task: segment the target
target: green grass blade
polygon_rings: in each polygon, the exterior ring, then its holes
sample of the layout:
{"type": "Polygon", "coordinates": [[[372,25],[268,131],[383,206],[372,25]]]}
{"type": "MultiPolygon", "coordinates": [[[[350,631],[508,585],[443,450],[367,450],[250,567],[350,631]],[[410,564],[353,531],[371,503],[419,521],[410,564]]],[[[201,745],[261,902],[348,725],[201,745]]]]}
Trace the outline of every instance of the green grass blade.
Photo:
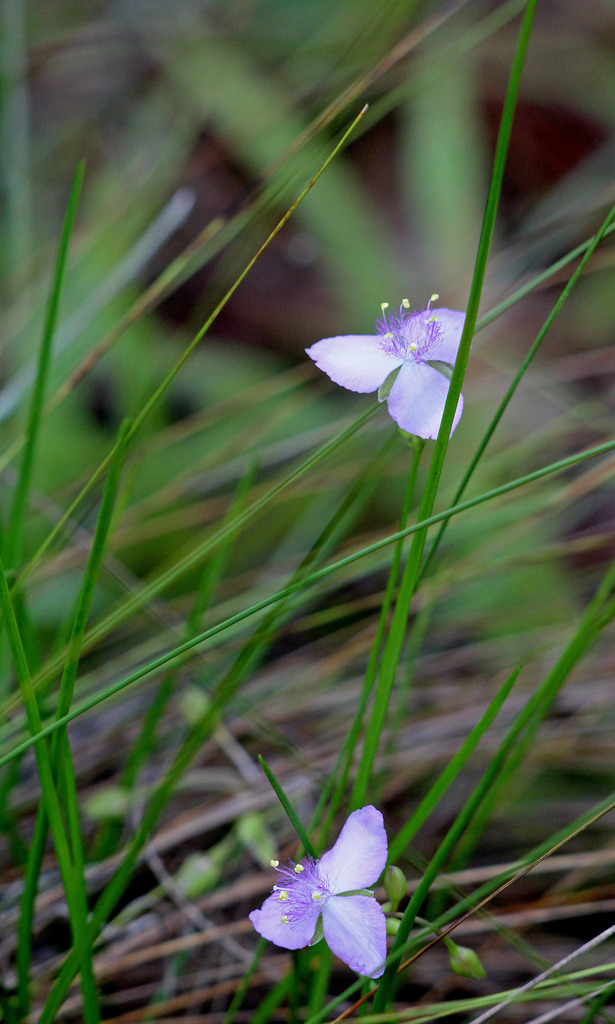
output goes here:
{"type": "Polygon", "coordinates": [[[69,244],[72,233],[80,193],[84,175],[85,166],[82,161],[77,167],[70,194],[59,243],[53,282],[47,308],[39,353],[36,377],[30,407],[23,459],[10,515],[6,541],[6,558],[9,568],[15,568],[21,562],[23,539],[23,527],[31,483],[33,467],[40,430],[44,399],[51,358],[51,348],[57,322],[60,301],[65,275],[69,244]]]}
{"type": "Polygon", "coordinates": [[[261,755],[259,755],[258,760],[267,778],[298,836],[301,841],[303,847],[309,856],[317,859],[317,853],[306,831],[296,813],[290,801],[279,783],[261,755]]]}

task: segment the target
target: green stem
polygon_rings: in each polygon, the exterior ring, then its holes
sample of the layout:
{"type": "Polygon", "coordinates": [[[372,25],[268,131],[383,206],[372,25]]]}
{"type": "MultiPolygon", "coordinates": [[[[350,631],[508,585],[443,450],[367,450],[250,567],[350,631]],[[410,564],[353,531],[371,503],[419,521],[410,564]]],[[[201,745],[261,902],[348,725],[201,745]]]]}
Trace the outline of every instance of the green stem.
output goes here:
{"type": "Polygon", "coordinates": [[[59,243],[53,284],[48,303],[38,359],[36,378],[30,407],[24,452],[20,473],[11,511],[6,542],[6,557],[9,568],[16,568],[21,563],[23,540],[23,526],[31,483],[36,448],[40,432],[44,399],[51,358],[51,348],[57,321],[61,293],[64,281],[69,246],[86,165],[82,161],[77,167],[71,190],[59,243]]]}
{"type": "MultiPolygon", "coordinates": [[[[432,512],[454,417],[459,398],[477,318],[484,277],[492,238],[521,76],[538,0],[528,0],[521,27],[503,110],[496,147],[493,169],[460,344],[420,508],[418,520],[426,520],[432,512]]],[[[367,729],[363,754],[357,778],[361,785],[367,787],[393,688],[412,598],[418,581],[427,531],[424,527],[415,534],[402,581],[385,652],[374,703],[374,710],[367,729]]],[[[396,967],[394,963],[387,966],[374,1000],[373,1012],[383,1011],[393,992],[396,980],[396,967]]],[[[404,941],[398,933],[399,945],[404,941]]],[[[412,904],[418,903],[413,896],[412,904]]]]}

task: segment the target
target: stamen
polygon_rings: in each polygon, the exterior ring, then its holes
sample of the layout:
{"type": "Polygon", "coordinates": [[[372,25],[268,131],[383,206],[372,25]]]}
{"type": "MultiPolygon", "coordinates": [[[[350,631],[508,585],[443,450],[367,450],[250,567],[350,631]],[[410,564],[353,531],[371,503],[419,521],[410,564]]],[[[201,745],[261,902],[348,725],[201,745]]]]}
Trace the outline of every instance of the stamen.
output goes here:
{"type": "Polygon", "coordinates": [[[295,873],[299,874],[303,872],[304,870],[304,866],[300,864],[296,864],[294,868],[295,873]]]}
{"type": "Polygon", "coordinates": [[[318,891],[314,891],[312,894],[312,899],[316,901],[320,901],[322,898],[322,893],[318,891]]]}
{"type": "Polygon", "coordinates": [[[435,294],[432,294],[428,303],[427,308],[429,311],[432,302],[433,302],[439,299],[439,294],[437,293],[433,293],[435,294]]]}
{"type": "Polygon", "coordinates": [[[384,336],[385,339],[393,339],[394,336],[393,333],[389,332],[387,332],[384,336]]]}
{"type": "Polygon", "coordinates": [[[279,865],[279,860],[275,859],[271,859],[270,862],[270,866],[273,868],[277,868],[279,865]]]}
{"type": "Polygon", "coordinates": [[[412,352],[416,352],[418,348],[418,344],[416,342],[412,342],[409,346],[409,351],[412,352]]]}
{"type": "Polygon", "coordinates": [[[402,305],[405,309],[409,309],[410,307],[410,303],[408,299],[404,298],[402,301],[402,305]]]}
{"type": "Polygon", "coordinates": [[[288,892],[285,890],[281,890],[278,895],[278,900],[282,902],[286,901],[288,898],[288,892]]]}
{"type": "Polygon", "coordinates": [[[279,887],[276,885],[275,884],[272,888],[272,890],[273,892],[278,891],[279,887]]]}
{"type": "Polygon", "coordinates": [[[384,302],[382,303],[381,304],[381,310],[383,314],[388,307],[389,309],[389,304],[388,302],[384,302]]]}
{"type": "Polygon", "coordinates": [[[287,915],[283,915],[280,920],[282,924],[288,924],[289,922],[287,915]]]}

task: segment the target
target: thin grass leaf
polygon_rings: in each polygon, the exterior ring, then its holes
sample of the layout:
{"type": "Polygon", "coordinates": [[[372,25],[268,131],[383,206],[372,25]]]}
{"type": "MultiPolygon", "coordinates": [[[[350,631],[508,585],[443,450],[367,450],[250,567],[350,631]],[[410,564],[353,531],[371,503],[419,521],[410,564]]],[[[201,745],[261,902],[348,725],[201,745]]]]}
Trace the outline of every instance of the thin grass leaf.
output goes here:
{"type": "Polygon", "coordinates": [[[317,853],[307,833],[290,802],[283,789],[261,755],[259,755],[258,760],[267,778],[300,840],[307,854],[315,859],[317,858],[317,853]]]}
{"type": "Polygon", "coordinates": [[[60,238],[53,281],[47,308],[29,414],[23,458],[10,516],[5,545],[6,557],[9,568],[14,568],[21,562],[23,541],[23,527],[30,489],[50,364],[52,344],[57,322],[59,306],[64,280],[69,246],[86,165],[82,161],[77,167],[70,194],[60,238]]]}

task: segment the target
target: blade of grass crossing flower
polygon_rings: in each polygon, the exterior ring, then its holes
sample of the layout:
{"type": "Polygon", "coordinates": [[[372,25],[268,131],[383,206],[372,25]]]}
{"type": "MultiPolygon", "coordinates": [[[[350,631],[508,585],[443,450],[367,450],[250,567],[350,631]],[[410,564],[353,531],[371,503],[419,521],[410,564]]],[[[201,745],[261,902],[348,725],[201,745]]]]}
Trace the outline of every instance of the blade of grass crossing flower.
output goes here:
{"type": "Polygon", "coordinates": [[[259,755],[258,760],[267,778],[298,836],[301,841],[303,847],[310,857],[317,858],[317,853],[308,835],[284,791],[272,772],[261,755],[259,755]]]}
{"type": "MultiPolygon", "coordinates": [[[[498,134],[494,164],[460,344],[418,515],[419,522],[431,516],[469,354],[470,345],[476,323],[484,276],[492,238],[522,68],[530,36],[537,0],[528,0],[521,27],[498,134]]],[[[353,806],[358,806],[365,800],[382,731],[387,714],[406,631],[411,602],[417,584],[427,531],[424,525],[414,536],[399,591],[383,657],[371,715],[367,725],[363,749],[352,797],[353,806]]],[[[378,992],[385,991],[390,983],[392,975],[389,971],[378,992]]]]}
{"type": "MultiPolygon", "coordinates": [[[[54,781],[50,756],[46,740],[35,742],[34,750],[45,809],[49,821],[61,875],[66,895],[75,948],[79,948],[80,954],[84,1017],[87,1024],[96,1024],[100,1019],[97,994],[92,970],[91,947],[86,938],[87,901],[83,876],[76,873],[71,858],[68,838],[54,781]]],[[[40,732],[42,725],[38,706],[3,566],[0,560],[0,600],[29,728],[32,737],[40,732]]]]}
{"type": "Polygon", "coordinates": [[[225,631],[302,589],[320,582],[345,567],[421,529],[441,522],[445,519],[478,506],[497,497],[510,493],[520,487],[573,467],[589,459],[615,450],[615,439],[565,458],[453,507],[447,509],[390,536],[365,547],[311,574],[298,582],[271,595],[213,626],[197,636],[169,651],[85,701],[60,721],[48,724],[33,737],[18,744],[8,753],[0,757],[0,767],[19,756],[39,739],[47,736],[94,707],[142,679],[156,673],[176,660],[180,663],[188,660],[194,650],[225,631]]]}
{"type": "Polygon", "coordinates": [[[65,274],[69,246],[85,169],[84,162],[80,162],[77,167],[70,194],[60,239],[52,287],[47,307],[38,360],[36,377],[30,407],[23,458],[10,515],[6,541],[5,555],[8,567],[12,569],[21,562],[23,539],[23,529],[31,482],[51,357],[51,348],[57,322],[59,306],[65,274]]]}
{"type": "MultiPolygon", "coordinates": [[[[82,642],[96,584],[102,563],[118,489],[128,433],[129,423],[124,423],[109,471],[91,549],[76,606],[68,649],[60,684],[56,715],[56,721],[68,715],[71,707],[82,642]]],[[[29,850],[18,930],[17,965],[19,1002],[24,1016],[29,1012],[29,977],[31,961],[31,939],[34,905],[46,842],[48,821],[45,806],[40,806],[29,850]]],[[[65,726],[52,736],[50,756],[52,768],[58,779],[60,796],[67,811],[72,856],[76,870],[83,877],[84,867],[82,843],[77,802],[77,791],[65,726]]]]}
{"type": "MultiPolygon", "coordinates": [[[[458,504],[487,446],[528,368],[557,316],[583,272],[587,264],[605,235],[615,215],[615,205],[610,211],[600,228],[585,249],[583,256],[558,298],[522,362],[514,378],[501,401],[465,473],[451,503],[458,504]]],[[[419,576],[419,581],[423,578],[439,546],[448,523],[444,522],[440,527],[423,562],[419,576]]]]}

